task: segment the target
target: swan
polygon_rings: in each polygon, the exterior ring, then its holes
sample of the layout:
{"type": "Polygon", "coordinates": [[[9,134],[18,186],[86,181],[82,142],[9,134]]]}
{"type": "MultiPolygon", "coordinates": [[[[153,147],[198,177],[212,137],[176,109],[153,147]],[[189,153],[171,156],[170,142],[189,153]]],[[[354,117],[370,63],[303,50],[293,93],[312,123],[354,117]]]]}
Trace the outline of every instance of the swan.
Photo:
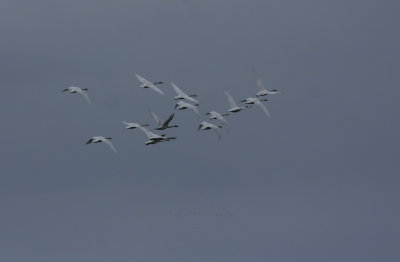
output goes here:
{"type": "Polygon", "coordinates": [[[110,137],[97,136],[93,136],[93,137],[89,139],[86,143],[86,144],[97,143],[103,142],[109,146],[113,151],[114,153],[118,153],[117,152],[113,145],[109,140],[113,139],[110,137]]]}
{"type": "Polygon", "coordinates": [[[235,102],[231,95],[226,91],[225,90],[225,94],[227,97],[230,105],[230,109],[227,110],[230,112],[235,113],[239,112],[244,109],[249,107],[247,106],[243,107],[239,107],[235,102]]]}
{"type": "Polygon", "coordinates": [[[257,86],[259,91],[256,94],[257,97],[262,96],[278,94],[280,94],[280,92],[279,91],[275,89],[271,90],[266,90],[261,80],[256,73],[254,69],[252,71],[254,76],[256,80],[257,86]]]}
{"type": "MultiPolygon", "coordinates": [[[[129,129],[134,129],[138,127],[137,125],[140,125],[136,123],[131,123],[123,121],[123,123],[127,126],[124,128],[129,129]]],[[[146,124],[139,124],[142,126],[147,127],[150,125],[146,124]]]]}
{"type": "Polygon", "coordinates": [[[218,120],[224,124],[226,125],[228,124],[225,118],[224,117],[224,116],[228,116],[230,114],[222,114],[218,112],[214,111],[211,111],[207,113],[204,115],[209,115],[210,119],[213,119],[218,120]]]}
{"type": "Polygon", "coordinates": [[[178,87],[175,84],[171,82],[171,84],[173,88],[177,94],[178,95],[173,98],[176,100],[185,99],[196,103],[200,103],[195,99],[192,97],[197,97],[197,95],[188,95],[185,93],[178,87]]]}
{"type": "Polygon", "coordinates": [[[145,88],[150,88],[155,91],[162,95],[164,95],[164,93],[155,85],[162,84],[164,83],[162,81],[156,82],[153,83],[149,81],[137,74],[135,74],[136,78],[142,83],[140,86],[140,87],[145,88]]]}
{"type": "Polygon", "coordinates": [[[154,129],[159,130],[163,130],[169,128],[180,127],[177,125],[171,125],[170,127],[169,123],[173,118],[174,117],[174,113],[170,115],[166,121],[164,122],[160,121],[162,120],[154,113],[155,112],[149,111],[151,113],[158,125],[159,126],[154,129]]]}
{"type": "Polygon", "coordinates": [[[261,99],[250,97],[243,100],[241,100],[241,102],[245,102],[247,104],[255,104],[261,108],[268,117],[272,117],[271,116],[267,108],[266,107],[261,101],[269,101],[266,99],[261,99]]]}
{"type": "Polygon", "coordinates": [[[204,121],[198,126],[198,130],[210,130],[210,129],[214,130],[217,135],[220,140],[221,138],[221,136],[218,130],[221,128],[222,128],[222,126],[218,126],[204,121]]]}
{"type": "Polygon", "coordinates": [[[193,105],[185,102],[183,101],[177,101],[179,102],[175,105],[175,109],[179,110],[183,110],[189,108],[195,112],[199,117],[200,115],[198,108],[197,109],[198,104],[193,105]]]}
{"type": "Polygon", "coordinates": [[[62,91],[63,92],[69,91],[71,93],[77,93],[81,95],[86,99],[89,104],[91,104],[91,101],[88,96],[86,92],[84,92],[84,90],[86,91],[89,89],[87,88],[81,88],[73,86],[67,88],[62,91]]]}
{"type": "Polygon", "coordinates": [[[148,141],[145,142],[145,145],[156,144],[156,143],[168,141],[176,139],[176,137],[167,137],[164,135],[158,135],[152,132],[141,125],[136,123],[128,123],[135,128],[137,128],[144,132],[147,137],[148,137],[148,141]]]}

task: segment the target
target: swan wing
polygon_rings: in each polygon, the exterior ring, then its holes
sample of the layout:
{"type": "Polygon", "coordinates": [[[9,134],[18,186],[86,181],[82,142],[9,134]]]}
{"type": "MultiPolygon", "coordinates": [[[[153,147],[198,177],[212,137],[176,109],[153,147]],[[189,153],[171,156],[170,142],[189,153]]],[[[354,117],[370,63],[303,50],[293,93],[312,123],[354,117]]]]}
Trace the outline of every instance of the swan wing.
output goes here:
{"type": "Polygon", "coordinates": [[[254,103],[261,108],[268,117],[272,117],[271,116],[268,110],[264,104],[260,101],[259,100],[254,103]]]}
{"type": "Polygon", "coordinates": [[[172,113],[164,123],[164,125],[168,126],[169,122],[174,118],[174,113],[172,113]]]}
{"type": "Polygon", "coordinates": [[[112,150],[114,153],[118,153],[117,152],[112,143],[108,140],[104,138],[102,139],[101,140],[101,141],[108,145],[112,150]]]}
{"type": "Polygon", "coordinates": [[[178,96],[182,97],[188,100],[193,102],[197,103],[199,102],[195,99],[189,96],[185,93],[178,87],[173,83],[171,81],[171,84],[178,96]]]}
{"type": "Polygon", "coordinates": [[[90,105],[91,103],[91,101],[88,96],[86,92],[81,89],[77,89],[77,93],[78,93],[84,97],[87,101],[90,105]]]}
{"type": "Polygon", "coordinates": [[[238,107],[231,95],[226,91],[225,90],[225,95],[226,95],[229,102],[230,107],[233,108],[238,107]]]}
{"type": "Polygon", "coordinates": [[[157,123],[159,128],[160,127],[162,126],[162,121],[161,120],[154,112],[150,111],[148,112],[150,112],[157,123]]]}
{"type": "Polygon", "coordinates": [[[258,86],[259,91],[266,91],[266,89],[265,89],[263,84],[260,78],[257,74],[254,68],[252,70],[253,75],[256,80],[257,88],[258,86]]]}

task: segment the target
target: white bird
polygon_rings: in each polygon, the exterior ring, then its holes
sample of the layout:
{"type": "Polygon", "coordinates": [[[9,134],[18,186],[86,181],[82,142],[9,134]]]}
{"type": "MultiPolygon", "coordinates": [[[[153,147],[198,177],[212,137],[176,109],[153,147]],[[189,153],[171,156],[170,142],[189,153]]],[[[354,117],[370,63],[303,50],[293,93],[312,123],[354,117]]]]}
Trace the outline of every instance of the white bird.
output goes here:
{"type": "Polygon", "coordinates": [[[153,83],[149,81],[137,74],[135,74],[136,78],[142,83],[140,86],[140,87],[145,88],[150,88],[159,93],[162,95],[164,95],[164,93],[155,85],[162,84],[164,83],[162,81],[156,82],[153,83]]]}
{"type": "Polygon", "coordinates": [[[160,121],[162,120],[154,113],[155,112],[149,111],[151,113],[158,125],[159,126],[154,129],[159,130],[163,130],[169,128],[180,127],[177,125],[171,125],[170,127],[169,123],[173,118],[174,117],[174,113],[170,115],[166,121],[164,122],[160,121]]]}
{"type": "Polygon", "coordinates": [[[271,116],[267,108],[266,107],[261,101],[269,101],[266,99],[261,99],[249,97],[250,98],[247,98],[243,100],[241,100],[241,102],[245,102],[247,104],[255,104],[261,108],[267,115],[268,117],[272,117],[271,116]]]}
{"type": "Polygon", "coordinates": [[[125,122],[126,121],[122,122],[127,126],[124,128],[129,129],[134,129],[138,127],[138,125],[144,126],[148,127],[146,126],[150,126],[147,124],[141,124],[133,123],[125,122]]]}
{"type": "Polygon", "coordinates": [[[103,142],[109,146],[114,152],[114,153],[118,153],[117,152],[113,145],[109,140],[113,139],[110,137],[97,136],[93,136],[93,137],[89,139],[86,143],[86,144],[97,143],[103,142]]]}
{"type": "Polygon", "coordinates": [[[196,103],[200,103],[195,99],[192,97],[197,97],[197,95],[188,95],[185,93],[178,87],[175,84],[171,82],[171,84],[173,88],[177,94],[178,95],[173,98],[176,100],[185,99],[196,103]]]}
{"type": "Polygon", "coordinates": [[[195,112],[199,117],[200,115],[198,108],[197,109],[198,104],[193,105],[185,102],[183,101],[177,101],[179,102],[175,105],[175,109],[179,110],[183,110],[189,108],[195,112]]]}
{"type": "Polygon", "coordinates": [[[86,92],[84,92],[84,90],[86,91],[89,89],[87,88],[81,88],[73,86],[72,86],[70,87],[69,87],[63,90],[63,92],[69,91],[71,93],[78,93],[84,97],[87,101],[90,105],[91,103],[91,101],[88,96],[86,92]]]}
{"type": "Polygon", "coordinates": [[[211,111],[207,113],[204,115],[209,115],[210,119],[218,120],[224,124],[226,125],[228,124],[226,118],[225,120],[224,116],[228,116],[230,114],[222,114],[218,112],[214,111],[211,111]]]}
{"type": "Polygon", "coordinates": [[[278,94],[280,94],[280,92],[279,91],[275,89],[271,90],[266,90],[261,80],[256,73],[254,69],[252,71],[254,76],[256,80],[257,86],[259,91],[256,94],[257,97],[262,96],[278,94]]]}
{"type": "Polygon", "coordinates": [[[228,99],[230,107],[230,109],[228,109],[229,112],[236,113],[246,108],[248,108],[247,106],[245,107],[239,107],[235,102],[231,95],[226,91],[225,92],[225,93],[228,99]]]}
{"type": "Polygon", "coordinates": [[[198,127],[198,130],[210,130],[210,129],[214,130],[217,135],[220,140],[221,138],[221,136],[218,130],[223,127],[221,126],[219,126],[206,122],[203,121],[198,127]]]}
{"type": "Polygon", "coordinates": [[[164,135],[158,135],[152,132],[139,124],[135,123],[129,123],[131,127],[137,128],[144,132],[147,137],[148,137],[148,141],[145,142],[145,145],[156,144],[156,143],[168,141],[176,139],[176,137],[167,137],[164,135]]]}

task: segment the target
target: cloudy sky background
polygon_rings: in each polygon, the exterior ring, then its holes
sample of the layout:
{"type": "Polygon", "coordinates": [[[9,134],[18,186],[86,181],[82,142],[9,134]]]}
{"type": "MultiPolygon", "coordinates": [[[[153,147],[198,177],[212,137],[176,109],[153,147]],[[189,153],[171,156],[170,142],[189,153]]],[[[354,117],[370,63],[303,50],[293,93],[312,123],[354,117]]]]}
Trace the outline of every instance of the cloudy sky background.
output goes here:
{"type": "Polygon", "coordinates": [[[260,1],[219,0],[97,1],[3,0],[0,4],[0,80],[1,158],[0,193],[0,261],[31,261],[86,261],[395,261],[399,259],[398,244],[400,240],[399,175],[400,134],[399,113],[400,22],[398,1],[373,1],[283,0],[260,1]],[[271,97],[266,104],[273,116],[270,120],[256,107],[228,117],[230,132],[223,131],[221,142],[212,132],[197,132],[198,119],[191,111],[178,111],[174,120],[181,128],[168,130],[168,135],[179,136],[176,141],[149,146],[143,144],[146,138],[142,132],[123,129],[122,120],[154,124],[147,110],[151,109],[164,119],[174,110],[172,81],[189,93],[198,93],[201,113],[213,110],[226,111],[229,105],[222,91],[228,90],[236,100],[254,95],[257,90],[250,69],[255,67],[266,87],[280,89],[284,94],[271,97]],[[140,89],[133,73],[138,73],[151,80],[164,82],[165,98],[149,90],[140,89]],[[102,144],[86,146],[85,142],[93,135],[112,136],[118,155],[102,144]],[[70,85],[86,87],[93,102],[91,106],[80,96],[60,92],[70,85]]]}

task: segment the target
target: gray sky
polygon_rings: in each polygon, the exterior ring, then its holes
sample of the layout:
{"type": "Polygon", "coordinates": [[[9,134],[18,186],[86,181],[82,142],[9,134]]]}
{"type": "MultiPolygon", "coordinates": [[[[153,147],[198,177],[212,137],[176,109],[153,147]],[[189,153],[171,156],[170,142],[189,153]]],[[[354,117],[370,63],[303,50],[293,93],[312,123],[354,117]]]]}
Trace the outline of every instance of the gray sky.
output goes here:
{"type": "Polygon", "coordinates": [[[399,176],[400,131],[399,118],[399,4],[395,1],[360,1],[283,0],[260,1],[218,0],[98,1],[3,0],[0,4],[0,76],[1,162],[0,189],[0,260],[9,262],[155,261],[397,261],[400,237],[399,176]],[[257,90],[250,70],[255,67],[267,87],[280,89],[284,94],[271,97],[267,105],[273,117],[268,120],[257,107],[229,117],[230,131],[220,142],[212,132],[198,132],[196,128],[200,121],[190,111],[178,111],[174,120],[181,128],[168,130],[168,135],[179,136],[176,141],[149,146],[144,146],[145,137],[141,132],[124,129],[122,120],[153,124],[148,108],[165,118],[174,111],[173,90],[169,84],[164,85],[165,98],[149,90],[140,89],[133,73],[138,73],[151,80],[173,82],[189,93],[198,93],[202,114],[212,109],[224,112],[229,107],[223,91],[228,90],[236,100],[254,95],[257,90]],[[85,141],[93,135],[112,136],[118,155],[102,144],[86,146],[85,141]],[[61,93],[61,89],[72,85],[87,87],[93,103],[90,107],[81,96],[61,93]]]}

